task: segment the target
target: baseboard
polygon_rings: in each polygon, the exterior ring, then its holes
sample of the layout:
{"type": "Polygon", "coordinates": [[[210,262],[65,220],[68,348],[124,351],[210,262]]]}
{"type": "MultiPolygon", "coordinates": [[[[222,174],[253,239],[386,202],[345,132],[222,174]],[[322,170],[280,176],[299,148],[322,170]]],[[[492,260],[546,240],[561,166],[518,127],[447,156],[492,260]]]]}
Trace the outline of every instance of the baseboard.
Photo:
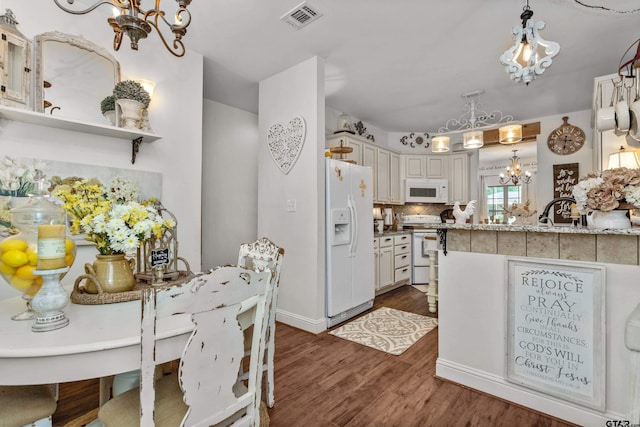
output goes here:
{"type": "Polygon", "coordinates": [[[279,309],[276,309],[276,320],[278,321],[299,329],[316,334],[323,332],[327,329],[327,319],[323,317],[319,319],[312,319],[279,309]]]}
{"type": "Polygon", "coordinates": [[[601,427],[607,425],[605,421],[615,419],[620,420],[626,418],[622,415],[608,412],[602,413],[557,399],[532,390],[527,389],[506,381],[503,377],[446,360],[438,358],[436,362],[436,376],[443,379],[486,393],[548,415],[586,427],[601,427]]]}

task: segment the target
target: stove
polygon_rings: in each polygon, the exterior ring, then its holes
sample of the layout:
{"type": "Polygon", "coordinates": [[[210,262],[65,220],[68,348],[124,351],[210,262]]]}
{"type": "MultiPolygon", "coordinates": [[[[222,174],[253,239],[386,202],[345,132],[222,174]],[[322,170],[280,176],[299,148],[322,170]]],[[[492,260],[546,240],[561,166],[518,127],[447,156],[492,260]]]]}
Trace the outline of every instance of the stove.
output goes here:
{"type": "Polygon", "coordinates": [[[420,229],[429,228],[430,225],[435,224],[439,224],[442,222],[439,215],[407,215],[401,217],[404,229],[420,229]]]}

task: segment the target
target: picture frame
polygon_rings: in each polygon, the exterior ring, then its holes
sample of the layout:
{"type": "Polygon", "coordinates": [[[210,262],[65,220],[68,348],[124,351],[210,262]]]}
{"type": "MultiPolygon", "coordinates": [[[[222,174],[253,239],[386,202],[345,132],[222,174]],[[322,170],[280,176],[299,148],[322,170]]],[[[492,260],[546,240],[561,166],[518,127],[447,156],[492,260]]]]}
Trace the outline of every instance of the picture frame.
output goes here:
{"type": "Polygon", "coordinates": [[[507,322],[505,378],[510,382],[571,402],[601,411],[605,410],[606,396],[605,369],[606,365],[605,316],[605,266],[591,263],[533,260],[529,258],[508,257],[506,262],[507,276],[507,322]]]}

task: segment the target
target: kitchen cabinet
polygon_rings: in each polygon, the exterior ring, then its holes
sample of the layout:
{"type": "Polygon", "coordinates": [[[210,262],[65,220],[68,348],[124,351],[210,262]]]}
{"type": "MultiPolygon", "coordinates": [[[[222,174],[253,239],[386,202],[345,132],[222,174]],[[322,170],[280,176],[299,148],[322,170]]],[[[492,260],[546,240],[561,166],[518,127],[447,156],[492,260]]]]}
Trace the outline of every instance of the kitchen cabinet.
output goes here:
{"type": "Polygon", "coordinates": [[[390,204],[402,204],[402,181],[400,177],[400,155],[396,153],[390,152],[390,167],[389,190],[390,204]]]}
{"type": "Polygon", "coordinates": [[[465,152],[455,154],[448,155],[448,197],[449,205],[457,201],[464,203],[468,202],[469,198],[469,155],[465,152]]]}
{"type": "Polygon", "coordinates": [[[379,295],[403,285],[409,283],[411,275],[411,233],[404,233],[393,235],[383,236],[378,238],[378,251],[376,267],[377,278],[376,283],[376,294],[379,295]]]}
{"type": "Polygon", "coordinates": [[[373,248],[374,264],[374,282],[376,292],[380,286],[380,279],[379,270],[380,266],[379,251],[380,247],[378,238],[374,238],[373,248]]]}
{"type": "Polygon", "coordinates": [[[399,154],[387,149],[377,146],[369,141],[365,138],[345,132],[341,132],[327,137],[324,148],[328,148],[342,145],[353,149],[352,153],[344,155],[344,159],[352,160],[361,165],[371,167],[373,172],[373,201],[377,203],[398,204],[402,204],[402,196],[401,159],[399,154]]]}
{"type": "Polygon", "coordinates": [[[402,156],[404,163],[404,179],[420,179],[426,178],[426,155],[408,155],[402,156]]]}
{"type": "Polygon", "coordinates": [[[377,196],[376,200],[380,203],[386,203],[390,202],[390,152],[384,149],[378,148],[376,160],[377,167],[375,172],[376,180],[376,186],[377,196]]]}
{"type": "Polygon", "coordinates": [[[426,178],[447,178],[447,171],[448,159],[449,155],[426,155],[426,178]]]}
{"type": "Polygon", "coordinates": [[[394,271],[393,236],[379,237],[379,240],[378,271],[377,269],[378,277],[376,293],[380,290],[388,287],[394,284],[394,277],[395,269],[394,271]]]}

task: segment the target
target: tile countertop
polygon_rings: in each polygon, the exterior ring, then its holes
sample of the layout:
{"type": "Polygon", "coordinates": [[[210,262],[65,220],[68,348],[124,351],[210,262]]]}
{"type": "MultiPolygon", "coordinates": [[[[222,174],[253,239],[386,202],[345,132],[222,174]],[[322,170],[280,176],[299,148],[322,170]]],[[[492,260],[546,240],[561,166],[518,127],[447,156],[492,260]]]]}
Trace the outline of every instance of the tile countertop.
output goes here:
{"type": "Polygon", "coordinates": [[[433,228],[439,229],[456,230],[487,231],[522,232],[549,233],[568,234],[588,234],[625,235],[640,236],[640,227],[635,227],[627,229],[590,229],[585,227],[579,228],[568,226],[520,225],[490,224],[444,224],[441,223],[437,224],[433,224],[433,228]]]}

